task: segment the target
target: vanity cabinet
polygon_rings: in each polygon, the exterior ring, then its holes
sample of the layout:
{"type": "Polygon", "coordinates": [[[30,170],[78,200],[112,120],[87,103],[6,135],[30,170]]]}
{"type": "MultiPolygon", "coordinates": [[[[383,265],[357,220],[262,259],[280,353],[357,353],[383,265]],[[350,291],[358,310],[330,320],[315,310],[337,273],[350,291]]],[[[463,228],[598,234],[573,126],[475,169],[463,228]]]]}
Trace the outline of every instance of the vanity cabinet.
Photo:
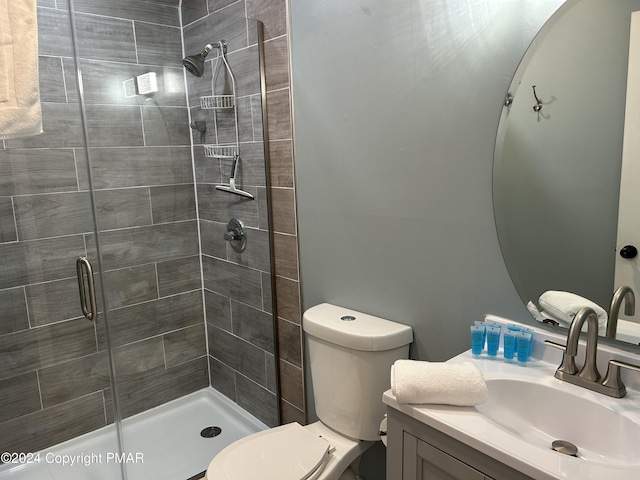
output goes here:
{"type": "Polygon", "coordinates": [[[402,480],[493,480],[478,471],[472,468],[463,462],[405,431],[403,437],[402,468],[402,480]]]}
{"type": "Polygon", "coordinates": [[[504,464],[433,428],[428,426],[393,408],[387,408],[388,417],[387,480],[533,480],[532,478],[504,464]]]}

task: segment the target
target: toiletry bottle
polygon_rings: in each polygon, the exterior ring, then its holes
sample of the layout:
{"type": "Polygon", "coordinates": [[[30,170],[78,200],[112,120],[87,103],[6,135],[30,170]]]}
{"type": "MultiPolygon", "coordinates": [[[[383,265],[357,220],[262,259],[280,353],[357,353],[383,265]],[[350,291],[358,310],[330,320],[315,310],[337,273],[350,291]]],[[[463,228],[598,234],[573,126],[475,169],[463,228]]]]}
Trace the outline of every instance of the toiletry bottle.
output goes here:
{"type": "Polygon", "coordinates": [[[487,343],[487,354],[491,357],[496,357],[499,346],[501,327],[493,325],[486,327],[487,343]]]}
{"type": "Polygon", "coordinates": [[[521,331],[517,333],[517,340],[516,338],[518,348],[517,355],[517,359],[520,364],[526,364],[529,358],[530,346],[532,335],[531,333],[523,332],[521,331]]]}
{"type": "Polygon", "coordinates": [[[517,337],[517,333],[510,329],[509,329],[504,332],[503,336],[504,356],[505,361],[509,362],[509,363],[513,362],[516,349],[517,337]]]}
{"type": "Polygon", "coordinates": [[[471,333],[471,337],[472,355],[475,357],[479,357],[481,354],[484,347],[485,327],[484,325],[470,325],[471,333]]]}

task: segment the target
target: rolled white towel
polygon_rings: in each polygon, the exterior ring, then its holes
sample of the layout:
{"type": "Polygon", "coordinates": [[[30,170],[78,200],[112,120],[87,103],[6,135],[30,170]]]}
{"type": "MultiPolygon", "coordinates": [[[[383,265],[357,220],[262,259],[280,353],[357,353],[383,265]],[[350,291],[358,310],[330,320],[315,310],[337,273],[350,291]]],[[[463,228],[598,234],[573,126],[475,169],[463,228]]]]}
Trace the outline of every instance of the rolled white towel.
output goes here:
{"type": "Polygon", "coordinates": [[[593,309],[597,316],[600,329],[606,328],[607,318],[607,312],[597,304],[585,298],[573,293],[564,291],[545,291],[539,298],[539,304],[541,312],[560,322],[564,327],[570,325],[573,319],[579,310],[585,307],[589,307],[593,309]]]}
{"type": "Polygon", "coordinates": [[[529,301],[526,306],[529,311],[536,321],[542,322],[545,318],[544,315],[540,312],[535,304],[531,301],[529,301]]]}
{"type": "Polygon", "coordinates": [[[447,363],[405,360],[397,360],[391,368],[391,384],[392,392],[399,403],[424,404],[443,404],[459,406],[471,406],[483,403],[487,399],[488,391],[482,372],[472,362],[454,363],[447,363]]]}

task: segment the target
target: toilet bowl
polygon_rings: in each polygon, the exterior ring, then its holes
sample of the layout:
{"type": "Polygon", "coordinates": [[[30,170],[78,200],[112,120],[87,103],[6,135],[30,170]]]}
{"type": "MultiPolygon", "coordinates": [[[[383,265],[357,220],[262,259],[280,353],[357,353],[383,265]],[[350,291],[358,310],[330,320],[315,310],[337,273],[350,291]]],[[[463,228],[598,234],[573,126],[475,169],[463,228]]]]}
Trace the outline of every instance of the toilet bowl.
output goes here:
{"type": "Polygon", "coordinates": [[[398,359],[408,358],[409,345],[413,339],[411,327],[325,303],[311,308],[303,314],[303,327],[307,339],[315,406],[319,421],[305,426],[293,422],[248,436],[233,443],[216,455],[210,463],[205,476],[206,480],[356,480],[355,471],[361,454],[378,439],[378,428],[385,411],[382,395],[389,387],[390,366],[398,359]]]}

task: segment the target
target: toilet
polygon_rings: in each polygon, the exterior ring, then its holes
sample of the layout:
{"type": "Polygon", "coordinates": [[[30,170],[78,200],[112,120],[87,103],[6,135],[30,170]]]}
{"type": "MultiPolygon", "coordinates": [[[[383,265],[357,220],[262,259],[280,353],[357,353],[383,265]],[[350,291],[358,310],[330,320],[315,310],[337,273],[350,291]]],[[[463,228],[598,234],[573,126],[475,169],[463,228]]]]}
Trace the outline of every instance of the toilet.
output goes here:
{"type": "Polygon", "coordinates": [[[320,421],[304,426],[294,422],[250,435],[233,443],[216,455],[209,465],[206,474],[206,480],[355,480],[357,467],[361,454],[379,438],[379,426],[385,412],[382,395],[390,386],[390,369],[395,360],[408,358],[409,345],[413,340],[412,329],[408,326],[333,305],[325,303],[309,308],[303,315],[303,329],[307,338],[308,354],[316,412],[320,421]]]}

